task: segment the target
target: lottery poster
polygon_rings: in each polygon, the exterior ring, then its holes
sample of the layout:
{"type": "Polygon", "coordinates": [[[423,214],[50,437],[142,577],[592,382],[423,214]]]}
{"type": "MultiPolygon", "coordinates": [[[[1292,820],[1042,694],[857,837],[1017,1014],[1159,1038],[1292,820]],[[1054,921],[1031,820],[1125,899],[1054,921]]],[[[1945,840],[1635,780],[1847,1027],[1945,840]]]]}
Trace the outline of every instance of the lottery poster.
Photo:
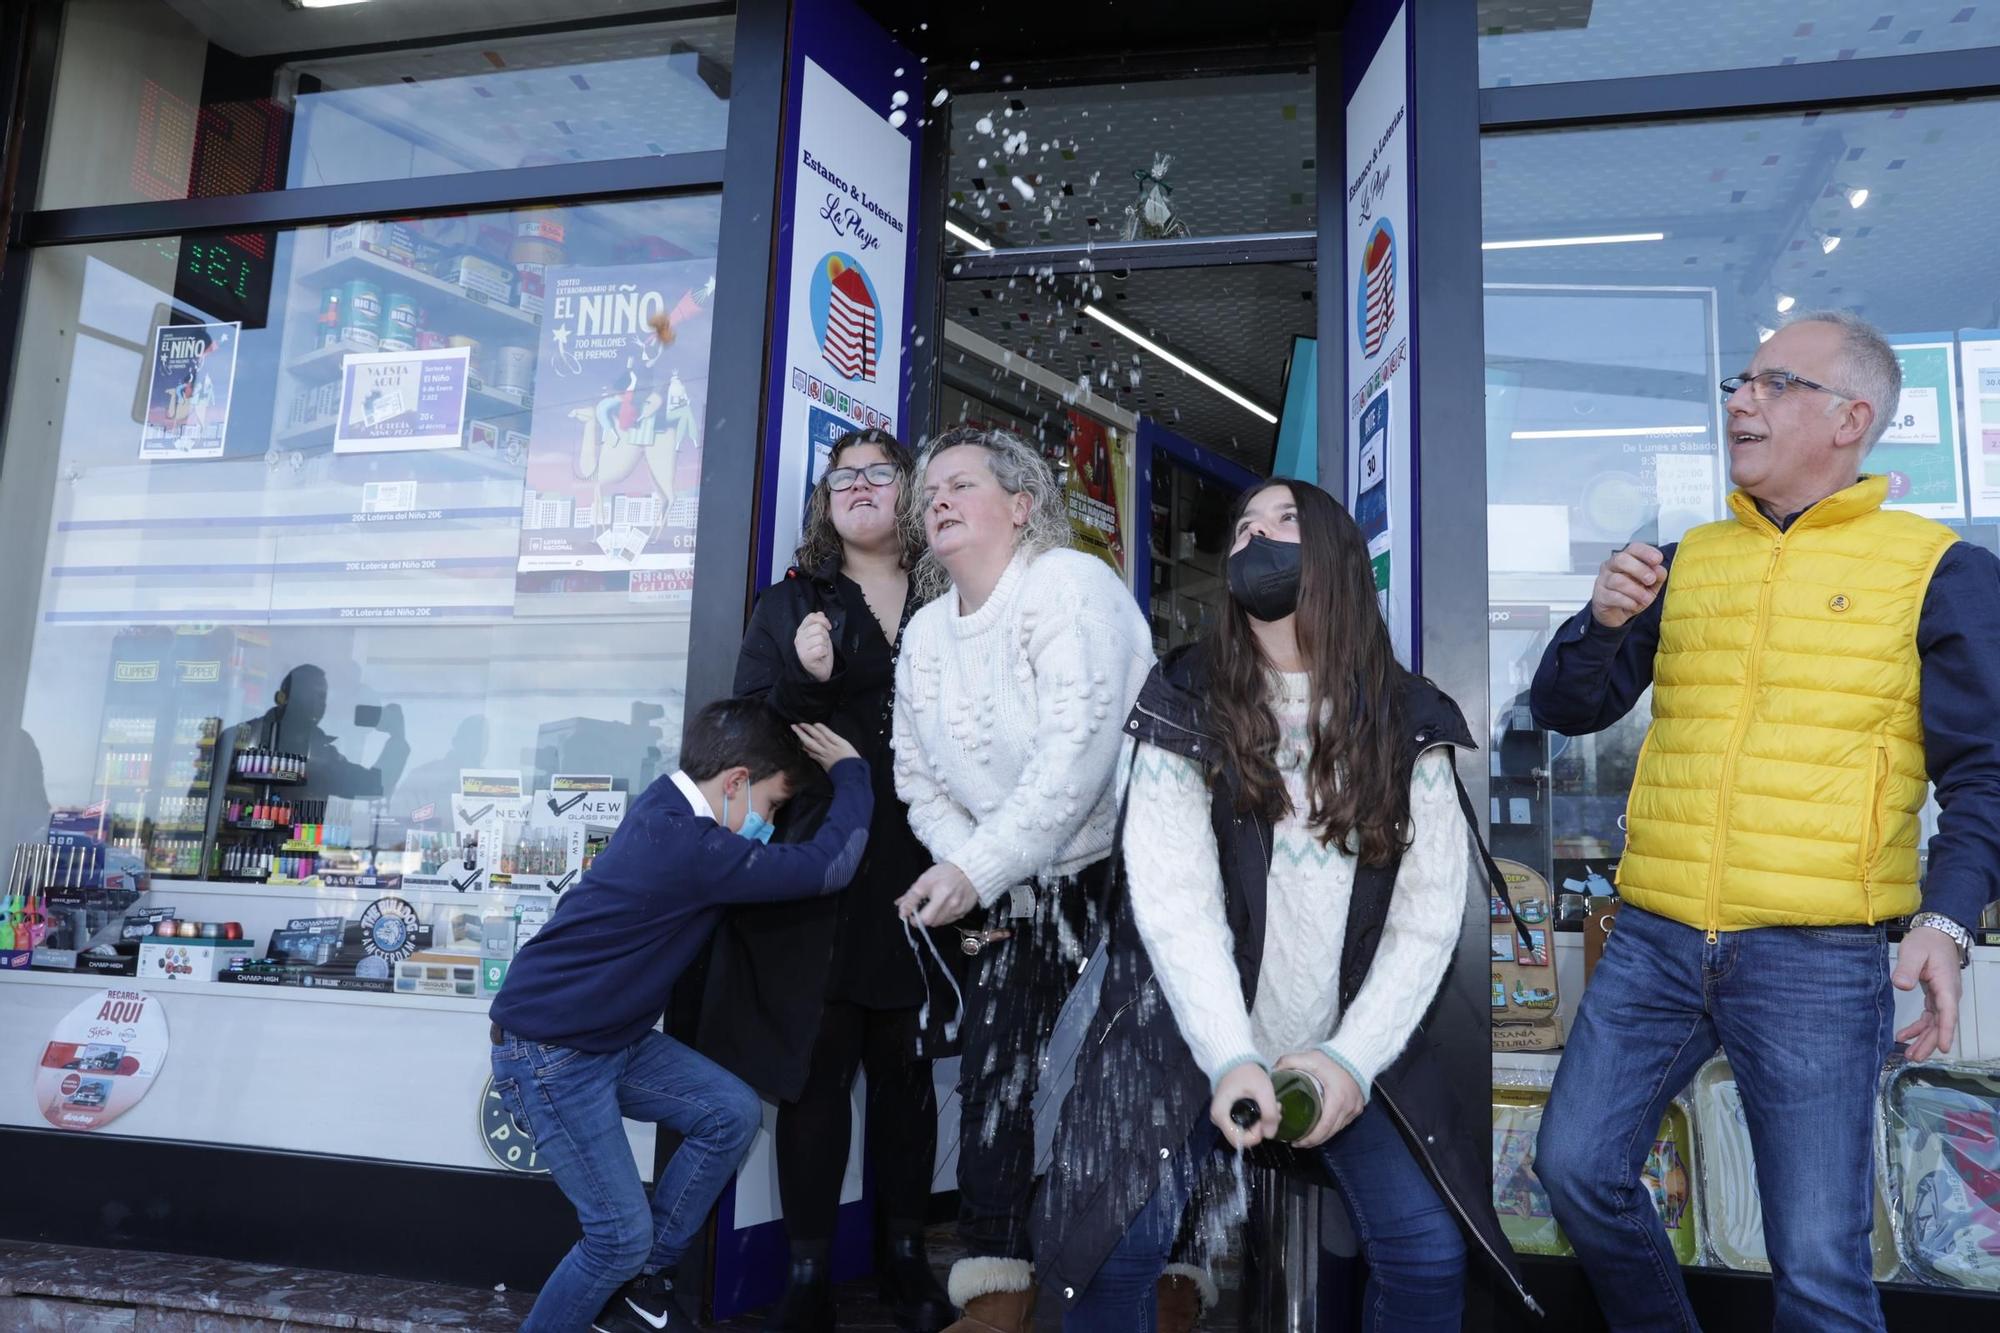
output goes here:
{"type": "Polygon", "coordinates": [[[241,328],[239,322],[165,325],[155,331],[150,360],[150,381],[139,456],[146,461],[218,458],[224,451],[241,328]]]}
{"type": "MultiPolygon", "coordinates": [[[[544,609],[533,594],[612,593],[621,601],[662,601],[691,596],[712,326],[713,260],[599,267],[550,267],[537,366],[517,572],[517,615],[544,609]]],[[[559,598],[542,600],[551,613],[574,613],[578,605],[559,598]]]]}

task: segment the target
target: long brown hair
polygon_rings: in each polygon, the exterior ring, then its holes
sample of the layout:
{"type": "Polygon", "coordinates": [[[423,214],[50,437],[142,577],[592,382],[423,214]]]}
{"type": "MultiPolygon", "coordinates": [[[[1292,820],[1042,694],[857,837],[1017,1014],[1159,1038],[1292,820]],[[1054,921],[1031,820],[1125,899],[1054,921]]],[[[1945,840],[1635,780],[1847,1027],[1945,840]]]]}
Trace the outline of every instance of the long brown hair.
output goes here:
{"type": "MultiPolygon", "coordinates": [[[[1350,515],[1325,490],[1299,481],[1275,477],[1243,494],[1232,515],[1231,540],[1252,499],[1271,488],[1287,487],[1296,501],[1302,574],[1295,621],[1299,652],[1309,675],[1308,824],[1324,847],[1336,844],[1368,866],[1386,864],[1407,845],[1409,810],[1408,773],[1401,771],[1400,685],[1408,674],[1398,662],[1377,602],[1366,544],[1350,515]]],[[[1270,665],[1256,641],[1248,612],[1230,597],[1209,639],[1210,705],[1236,786],[1237,810],[1278,821],[1293,811],[1276,759],[1281,735],[1271,705],[1270,665]]]]}
{"type": "Polygon", "coordinates": [[[861,446],[875,447],[898,470],[899,496],[895,515],[901,544],[901,568],[913,570],[925,547],[921,522],[913,523],[914,459],[911,451],[889,432],[871,428],[847,433],[832,446],[826,468],[810,494],[801,538],[793,559],[793,567],[810,574],[825,567],[840,568],[844,555],[844,544],[832,520],[831,493],[826,474],[838,467],[844,452],[861,446]]]}

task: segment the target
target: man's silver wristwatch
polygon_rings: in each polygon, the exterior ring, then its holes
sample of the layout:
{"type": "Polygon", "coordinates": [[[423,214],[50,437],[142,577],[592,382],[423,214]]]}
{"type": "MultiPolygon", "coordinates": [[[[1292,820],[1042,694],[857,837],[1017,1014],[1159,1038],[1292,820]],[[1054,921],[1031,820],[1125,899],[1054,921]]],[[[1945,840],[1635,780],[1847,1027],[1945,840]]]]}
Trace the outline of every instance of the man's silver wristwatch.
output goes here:
{"type": "Polygon", "coordinates": [[[1969,965],[1973,940],[1968,931],[1955,920],[1941,913],[1928,911],[1915,914],[1909,920],[1909,928],[1929,927],[1942,933],[1951,939],[1958,949],[1962,969],[1969,965]]]}

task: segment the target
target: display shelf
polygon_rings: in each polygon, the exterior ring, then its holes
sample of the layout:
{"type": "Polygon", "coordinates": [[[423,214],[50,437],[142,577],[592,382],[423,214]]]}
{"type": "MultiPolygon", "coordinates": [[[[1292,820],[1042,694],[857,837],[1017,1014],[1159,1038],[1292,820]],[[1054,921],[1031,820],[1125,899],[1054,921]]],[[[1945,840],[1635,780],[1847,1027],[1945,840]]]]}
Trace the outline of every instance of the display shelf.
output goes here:
{"type": "MultiPolygon", "coordinates": [[[[114,988],[143,989],[150,994],[168,996],[247,998],[408,1010],[414,1008],[459,1012],[486,1022],[491,997],[463,998],[405,993],[347,990],[294,986],[182,980],[146,984],[136,977],[27,971],[0,971],[0,985],[15,984],[52,986],[82,990],[114,988]]],[[[472,962],[479,961],[476,955],[462,955],[472,962]]]]}
{"type": "MultiPolygon", "coordinates": [[[[386,258],[361,252],[319,264],[297,275],[298,286],[315,292],[356,280],[382,284],[385,296],[391,290],[407,290],[456,298],[455,314],[470,316],[475,324],[501,336],[531,336],[540,328],[540,319],[510,304],[498,302],[464,287],[386,258]]],[[[480,327],[466,328],[467,334],[478,334],[480,327]]]]}
{"type": "Polygon", "coordinates": [[[303,776],[251,775],[233,771],[230,781],[256,785],[284,786],[304,784],[307,779],[303,776]]]}
{"type": "MultiPolygon", "coordinates": [[[[411,451],[375,451],[344,454],[343,457],[368,458],[391,456],[400,458],[425,457],[454,459],[518,482],[525,476],[525,458],[517,462],[510,462],[487,451],[460,447],[411,451]]],[[[317,449],[332,446],[335,427],[334,418],[328,418],[283,430],[273,437],[274,443],[298,450],[317,449]]],[[[496,406],[504,406],[507,413],[520,413],[526,410],[503,399],[491,399],[485,394],[468,393],[467,419],[491,419],[493,412],[478,413],[474,410],[483,398],[496,406]]]]}
{"type": "Polygon", "coordinates": [[[547,888],[494,886],[474,892],[455,892],[424,886],[413,887],[398,883],[367,887],[323,886],[303,892],[296,885],[273,885],[264,876],[236,881],[210,873],[206,877],[176,881],[175,895],[264,896],[294,900],[312,896],[350,898],[355,901],[365,903],[384,896],[400,897],[413,902],[440,903],[525,895],[548,896],[547,888]]]}

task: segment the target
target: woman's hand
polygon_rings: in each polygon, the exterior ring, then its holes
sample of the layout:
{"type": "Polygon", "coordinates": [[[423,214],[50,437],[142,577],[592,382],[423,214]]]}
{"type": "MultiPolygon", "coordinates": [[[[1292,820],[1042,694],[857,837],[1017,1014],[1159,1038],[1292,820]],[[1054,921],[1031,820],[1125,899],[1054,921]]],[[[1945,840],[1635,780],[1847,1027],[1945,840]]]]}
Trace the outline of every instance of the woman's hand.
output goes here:
{"type": "Polygon", "coordinates": [[[803,619],[795,635],[794,644],[795,652],[804,670],[817,681],[824,683],[830,679],[835,663],[830,621],[823,612],[813,612],[803,619]]]}
{"type": "Polygon", "coordinates": [[[1254,1062],[1246,1062],[1228,1071],[1216,1086],[1210,1109],[1211,1120],[1229,1143],[1240,1150],[1254,1147],[1276,1135],[1280,1119],[1271,1077],[1262,1066],[1254,1062]],[[1260,1112],[1260,1120],[1248,1128],[1238,1126],[1231,1118],[1231,1111],[1238,1102],[1247,1098],[1255,1102],[1260,1112]]]}
{"type": "Polygon", "coordinates": [[[1295,1069],[1311,1074],[1321,1085],[1324,1095],[1320,1118],[1309,1132],[1294,1143],[1295,1147],[1303,1150],[1315,1148],[1326,1142],[1355,1119],[1364,1108],[1365,1102],[1358,1084],[1340,1065],[1318,1050],[1308,1050],[1287,1055],[1276,1062],[1278,1070],[1295,1069]]]}
{"type": "Polygon", "coordinates": [[[860,757],[854,746],[825,724],[794,724],[792,728],[809,758],[829,772],[841,761],[860,757]]]}
{"type": "Polygon", "coordinates": [[[941,927],[957,921],[979,904],[978,896],[971,882],[958,867],[944,861],[927,870],[896,903],[897,912],[906,920],[914,918],[927,927],[941,927]]]}

